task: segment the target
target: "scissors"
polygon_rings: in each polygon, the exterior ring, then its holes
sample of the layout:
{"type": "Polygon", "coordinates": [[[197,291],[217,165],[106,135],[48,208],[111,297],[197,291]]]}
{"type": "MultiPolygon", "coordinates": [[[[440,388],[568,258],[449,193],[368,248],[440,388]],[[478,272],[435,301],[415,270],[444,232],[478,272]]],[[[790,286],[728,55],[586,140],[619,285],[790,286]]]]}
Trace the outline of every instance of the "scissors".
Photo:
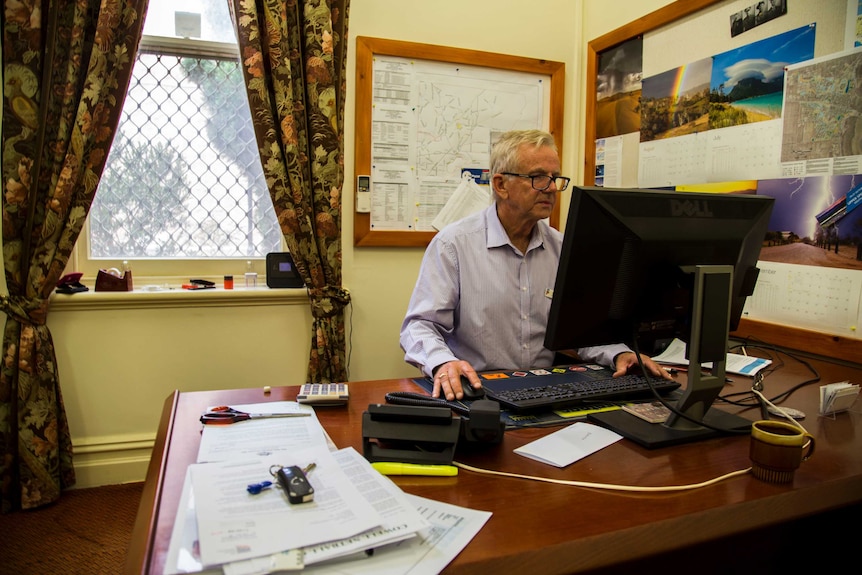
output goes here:
{"type": "Polygon", "coordinates": [[[310,416],[309,412],[269,413],[249,413],[240,411],[228,406],[217,406],[210,409],[200,416],[200,421],[204,424],[230,424],[241,421],[263,418],[300,417],[310,416]]]}

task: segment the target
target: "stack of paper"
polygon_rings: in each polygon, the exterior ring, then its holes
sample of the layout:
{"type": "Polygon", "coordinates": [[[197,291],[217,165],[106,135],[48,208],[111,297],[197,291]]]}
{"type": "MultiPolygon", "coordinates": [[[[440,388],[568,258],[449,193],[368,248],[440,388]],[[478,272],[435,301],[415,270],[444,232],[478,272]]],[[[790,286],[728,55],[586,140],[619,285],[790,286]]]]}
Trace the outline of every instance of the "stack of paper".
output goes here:
{"type": "MultiPolygon", "coordinates": [[[[725,372],[749,376],[754,376],[761,370],[771,364],[771,360],[739,354],[728,353],[726,356],[725,372]]],[[[685,356],[685,342],[675,338],[662,353],[652,358],[656,363],[671,365],[688,365],[689,363],[685,356]]],[[[705,369],[711,369],[713,363],[709,362],[705,362],[700,365],[705,369]]]]}
{"type": "Polygon", "coordinates": [[[255,575],[303,569],[313,565],[349,567],[349,572],[374,572],[379,565],[397,556],[397,565],[387,567],[391,573],[436,573],[443,569],[484,525],[491,513],[477,512],[428,501],[422,504],[433,512],[423,512],[418,498],[411,498],[386,477],[380,474],[353,448],[337,450],[314,415],[313,408],[292,402],[278,402],[234,408],[249,412],[311,411],[311,417],[260,419],[219,426],[204,426],[197,464],[189,467],[166,560],[165,573],[223,573],[227,575],[255,575]],[[316,464],[307,476],[315,492],[313,502],[291,505],[269,472],[272,466],[316,464]],[[247,485],[271,480],[275,485],[254,495],[247,492],[247,485]],[[440,517],[457,516],[459,521],[450,525],[440,525],[440,517]],[[435,548],[439,528],[446,534],[445,544],[435,548]],[[449,512],[440,513],[443,505],[449,512]]]}
{"type": "Polygon", "coordinates": [[[855,402],[859,394],[860,389],[859,385],[849,383],[849,381],[844,381],[821,386],[820,391],[820,415],[828,415],[848,410],[855,402]]]}

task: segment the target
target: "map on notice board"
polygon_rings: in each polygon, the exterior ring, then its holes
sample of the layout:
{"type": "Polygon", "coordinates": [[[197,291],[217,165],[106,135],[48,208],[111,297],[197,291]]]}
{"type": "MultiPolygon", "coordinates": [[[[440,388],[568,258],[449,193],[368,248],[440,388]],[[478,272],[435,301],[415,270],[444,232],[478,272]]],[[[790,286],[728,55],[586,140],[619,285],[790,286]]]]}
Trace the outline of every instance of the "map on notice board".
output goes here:
{"type": "Polygon", "coordinates": [[[545,75],[378,55],[373,65],[371,161],[372,196],[371,205],[371,227],[376,230],[433,231],[432,223],[460,183],[462,170],[488,171],[490,161],[490,149],[497,134],[514,129],[547,128],[550,94],[549,77],[545,75]]]}
{"type": "Polygon", "coordinates": [[[854,50],[787,67],[786,77],[784,111],[784,126],[781,157],[782,162],[862,155],[862,119],[858,114],[862,107],[862,79],[859,75],[862,68],[862,50],[854,50]]]}

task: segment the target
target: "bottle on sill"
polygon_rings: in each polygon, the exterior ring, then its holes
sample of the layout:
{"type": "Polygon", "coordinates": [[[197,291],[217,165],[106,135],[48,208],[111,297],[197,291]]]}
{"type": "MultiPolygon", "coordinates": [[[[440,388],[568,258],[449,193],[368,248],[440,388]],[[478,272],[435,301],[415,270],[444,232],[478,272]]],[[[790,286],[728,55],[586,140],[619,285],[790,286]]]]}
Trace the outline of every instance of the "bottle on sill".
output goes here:
{"type": "Polygon", "coordinates": [[[245,282],[245,288],[252,288],[257,286],[257,278],[258,274],[254,270],[254,266],[253,261],[249,260],[246,265],[245,282]]]}

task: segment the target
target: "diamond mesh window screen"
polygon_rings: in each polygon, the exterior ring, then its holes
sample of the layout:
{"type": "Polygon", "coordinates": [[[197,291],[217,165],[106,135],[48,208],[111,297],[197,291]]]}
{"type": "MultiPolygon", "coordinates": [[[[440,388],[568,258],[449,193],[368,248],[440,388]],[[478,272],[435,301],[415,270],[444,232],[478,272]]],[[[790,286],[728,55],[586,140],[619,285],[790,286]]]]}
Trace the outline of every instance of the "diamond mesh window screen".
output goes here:
{"type": "Polygon", "coordinates": [[[163,50],[140,49],[115,139],[90,214],[90,258],[141,259],[263,257],[266,253],[279,250],[281,235],[263,175],[241,72],[236,57],[193,56],[170,54],[163,50]]]}

